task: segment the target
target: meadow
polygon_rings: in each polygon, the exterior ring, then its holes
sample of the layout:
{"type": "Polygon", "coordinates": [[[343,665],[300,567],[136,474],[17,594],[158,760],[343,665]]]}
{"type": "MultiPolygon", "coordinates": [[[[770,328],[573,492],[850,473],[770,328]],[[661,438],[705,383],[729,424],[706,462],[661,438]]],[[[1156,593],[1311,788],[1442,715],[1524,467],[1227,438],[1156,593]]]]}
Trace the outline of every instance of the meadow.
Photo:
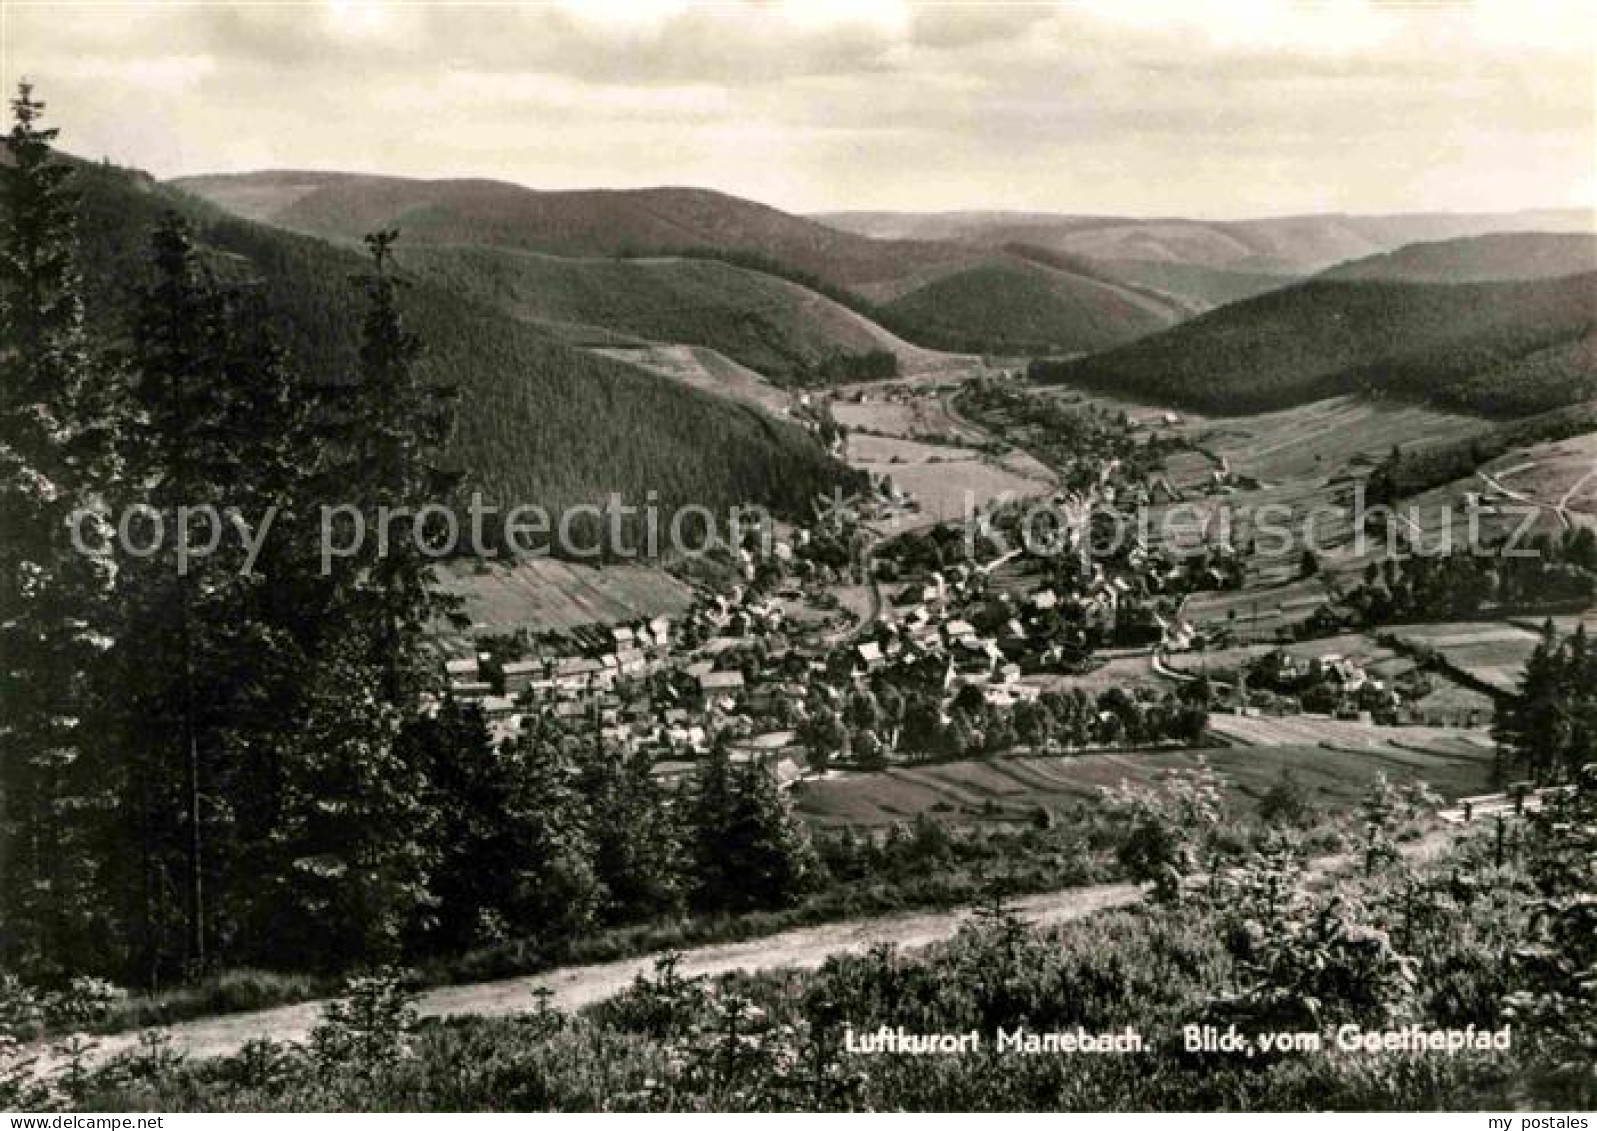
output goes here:
{"type": "Polygon", "coordinates": [[[1518,690],[1525,662],[1540,640],[1540,634],[1510,622],[1460,622],[1393,626],[1387,630],[1394,638],[1408,645],[1436,651],[1447,664],[1496,689],[1511,693],[1518,690]]]}
{"type": "Polygon", "coordinates": [[[685,345],[631,345],[595,347],[589,351],[668,377],[704,391],[750,403],[776,415],[786,415],[793,400],[792,395],[772,384],[756,371],[709,347],[685,345]]]}
{"type": "Polygon", "coordinates": [[[1381,728],[1321,719],[1223,719],[1216,715],[1210,723],[1217,736],[1235,744],[1202,750],[1148,750],[1054,756],[1014,755],[893,769],[875,773],[840,772],[797,784],[793,790],[795,810],[819,827],[884,828],[925,814],[955,823],[1000,824],[1036,821],[1043,810],[1058,814],[1081,802],[1096,803],[1100,790],[1126,781],[1147,785],[1169,770],[1194,768],[1203,761],[1223,776],[1227,795],[1245,807],[1252,806],[1288,772],[1305,789],[1317,810],[1350,811],[1378,773],[1394,781],[1424,780],[1447,798],[1486,792],[1491,783],[1492,752],[1483,732],[1438,728],[1381,728]]]}
{"type": "Polygon", "coordinates": [[[461,596],[473,635],[508,635],[523,630],[533,633],[568,630],[591,624],[612,624],[660,615],[679,615],[692,602],[693,588],[658,566],[629,563],[592,566],[550,559],[529,559],[514,564],[452,563],[440,568],[446,590],[461,596]]]}
{"type": "Polygon", "coordinates": [[[967,512],[967,504],[978,508],[1004,496],[1027,497],[1051,492],[1052,482],[1040,476],[1024,475],[972,449],[920,443],[909,440],[854,432],[849,436],[846,461],[855,468],[890,477],[894,483],[918,501],[926,519],[961,522],[967,512]]]}

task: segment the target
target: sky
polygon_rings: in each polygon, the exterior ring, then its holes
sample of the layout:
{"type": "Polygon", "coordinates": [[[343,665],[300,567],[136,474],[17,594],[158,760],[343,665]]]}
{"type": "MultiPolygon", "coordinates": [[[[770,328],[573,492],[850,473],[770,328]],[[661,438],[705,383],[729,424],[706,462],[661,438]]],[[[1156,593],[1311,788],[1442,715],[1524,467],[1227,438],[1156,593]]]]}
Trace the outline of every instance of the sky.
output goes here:
{"type": "Polygon", "coordinates": [[[0,0],[0,61],[8,89],[22,76],[34,81],[67,150],[168,176],[274,168],[336,169],[426,177],[492,177],[543,189],[697,184],[793,210],[1018,210],[1221,218],[1333,211],[1357,213],[1588,206],[1597,200],[1597,3],[1592,0],[1112,0],[1066,3],[917,3],[898,0],[476,2],[395,0],[209,0],[205,3],[0,0]]]}

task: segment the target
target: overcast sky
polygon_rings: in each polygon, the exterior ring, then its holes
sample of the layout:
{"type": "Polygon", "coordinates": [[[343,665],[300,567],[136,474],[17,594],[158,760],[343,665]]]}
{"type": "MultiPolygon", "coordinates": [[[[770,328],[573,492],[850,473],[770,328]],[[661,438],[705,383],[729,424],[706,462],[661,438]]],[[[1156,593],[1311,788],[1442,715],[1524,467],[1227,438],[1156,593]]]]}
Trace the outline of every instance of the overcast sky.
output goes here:
{"type": "Polygon", "coordinates": [[[879,0],[793,0],[792,4],[343,2],[35,3],[1,0],[5,80],[34,79],[70,151],[145,168],[160,176],[279,167],[358,170],[431,177],[488,176],[542,188],[691,184],[713,187],[790,209],[1011,209],[1220,217],[1334,210],[1360,212],[1591,205],[1597,195],[1597,3],[1589,0],[1418,3],[1262,0],[927,5],[879,0]]]}

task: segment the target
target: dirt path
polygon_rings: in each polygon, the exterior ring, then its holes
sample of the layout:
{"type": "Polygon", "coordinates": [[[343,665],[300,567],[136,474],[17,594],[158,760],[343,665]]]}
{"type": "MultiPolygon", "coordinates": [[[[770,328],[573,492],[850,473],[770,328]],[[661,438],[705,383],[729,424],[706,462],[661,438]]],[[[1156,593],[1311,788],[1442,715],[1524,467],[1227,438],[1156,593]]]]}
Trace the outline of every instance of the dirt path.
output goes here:
{"type": "MultiPolygon", "coordinates": [[[[714,976],[738,970],[755,971],[783,968],[816,968],[832,955],[862,953],[875,944],[891,942],[911,949],[951,937],[969,917],[969,909],[901,913],[796,929],[742,942],[704,946],[685,951],[679,969],[684,976],[714,976]]],[[[499,1016],[531,1009],[537,988],[550,989],[553,1005],[568,1012],[612,996],[653,967],[654,954],[615,962],[560,969],[543,974],[491,982],[442,987],[422,993],[417,1005],[422,1017],[499,1016]]],[[[173,1050],[197,1059],[230,1055],[254,1038],[303,1042],[322,1013],[326,1001],[313,1001],[271,1009],[181,1022],[168,1027],[173,1050]]],[[[1136,902],[1141,894],[1132,884],[1108,884],[1024,897],[1014,903],[1026,920],[1041,926],[1061,923],[1136,902]]],[[[96,1064],[137,1044],[137,1032],[102,1037],[88,1059],[96,1064]]]]}
{"type": "MultiPolygon", "coordinates": [[[[716,976],[735,971],[751,972],[783,968],[812,969],[834,955],[859,954],[882,942],[915,949],[951,937],[970,918],[972,908],[897,913],[791,930],[746,941],[703,946],[683,951],[679,971],[684,976],[716,976]]],[[[614,962],[565,968],[527,977],[435,988],[422,994],[416,1004],[422,1017],[504,1016],[532,1008],[535,989],[548,988],[553,1006],[569,1012],[611,997],[654,966],[654,954],[614,962]]],[[[324,1011],[325,999],[288,1006],[182,1022],[168,1027],[173,1049],[195,1059],[231,1055],[252,1039],[303,1041],[324,1011]]],[[[1074,888],[1018,898],[1012,904],[1024,919],[1041,928],[1140,902],[1143,890],[1127,882],[1074,888]]],[[[1432,858],[1450,842],[1457,828],[1439,828],[1399,849],[1412,860],[1432,858]]],[[[86,1059],[95,1065],[137,1044],[137,1032],[101,1037],[86,1059]]],[[[1357,864],[1352,854],[1317,858],[1309,864],[1308,876],[1322,878],[1357,864]]],[[[48,1073],[55,1058],[45,1054],[36,1067],[48,1073]]]]}

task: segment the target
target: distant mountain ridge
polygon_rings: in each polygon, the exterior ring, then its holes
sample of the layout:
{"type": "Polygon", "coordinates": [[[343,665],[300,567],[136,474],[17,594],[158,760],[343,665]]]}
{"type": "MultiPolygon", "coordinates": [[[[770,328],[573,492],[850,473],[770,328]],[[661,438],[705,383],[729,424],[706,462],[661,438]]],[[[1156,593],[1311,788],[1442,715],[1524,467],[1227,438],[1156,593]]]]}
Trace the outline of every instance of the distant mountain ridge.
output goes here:
{"type": "Polygon", "coordinates": [[[1423,213],[1382,215],[1320,214],[1224,221],[1171,218],[1136,218],[1038,213],[932,213],[836,212],[815,214],[814,219],[845,230],[881,238],[957,241],[987,245],[1020,242],[1097,259],[1183,263],[1230,270],[1294,275],[1317,272],[1347,260],[1378,254],[1408,244],[1511,231],[1597,232],[1597,213],[1590,209],[1543,209],[1504,213],[1423,213]]]}
{"type": "Polygon", "coordinates": [[[1383,254],[1339,264],[1322,273],[1321,278],[1430,282],[1468,282],[1562,277],[1597,270],[1597,233],[1502,232],[1433,242],[1410,244],[1383,254]]]}
{"type": "Polygon", "coordinates": [[[442,286],[497,307],[576,345],[620,346],[665,343],[712,348],[783,384],[812,377],[827,359],[884,350],[897,356],[901,373],[946,367],[949,356],[912,345],[856,312],[796,283],[710,258],[568,258],[482,245],[420,245],[403,247],[397,257],[402,266],[442,286]]]}
{"type": "Polygon", "coordinates": [[[864,236],[712,190],[685,188],[545,192],[485,179],[425,181],[354,174],[285,171],[178,179],[173,185],[242,216],[329,239],[350,241],[377,227],[398,226],[411,246],[468,244],[573,258],[705,254],[818,287],[916,344],[944,349],[1003,352],[1082,351],[1104,348],[1168,326],[1187,314],[1181,304],[1134,291],[1111,278],[1085,276],[1065,265],[1045,265],[1002,248],[979,248],[938,240],[885,240],[864,236]],[[995,279],[1016,299],[1021,317],[966,298],[979,297],[995,279]],[[935,320],[925,317],[931,303],[916,294],[933,285],[943,285],[935,320]]]}

